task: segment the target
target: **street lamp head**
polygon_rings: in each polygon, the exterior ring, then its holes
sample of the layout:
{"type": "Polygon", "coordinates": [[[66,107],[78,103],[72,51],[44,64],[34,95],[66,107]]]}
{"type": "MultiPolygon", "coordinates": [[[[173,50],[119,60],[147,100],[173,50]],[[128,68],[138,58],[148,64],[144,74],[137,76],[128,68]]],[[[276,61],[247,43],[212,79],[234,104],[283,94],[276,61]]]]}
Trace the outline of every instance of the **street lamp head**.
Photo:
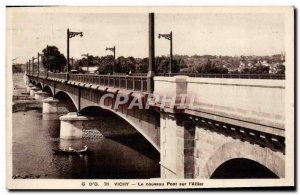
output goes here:
{"type": "Polygon", "coordinates": [[[115,50],[115,46],[111,48],[107,48],[106,46],[106,52],[108,50],[114,52],[115,50]]]}
{"type": "Polygon", "coordinates": [[[73,32],[69,31],[68,34],[68,38],[70,38],[74,37],[78,35],[81,37],[83,37],[83,32],[73,32]]]}

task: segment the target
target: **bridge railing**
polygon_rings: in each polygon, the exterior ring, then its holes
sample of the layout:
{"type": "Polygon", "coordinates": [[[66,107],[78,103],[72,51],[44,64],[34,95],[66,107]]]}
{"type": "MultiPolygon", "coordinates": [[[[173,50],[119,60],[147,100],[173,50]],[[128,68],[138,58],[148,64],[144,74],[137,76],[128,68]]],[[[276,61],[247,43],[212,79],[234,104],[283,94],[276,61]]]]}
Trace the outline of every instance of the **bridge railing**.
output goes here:
{"type": "Polygon", "coordinates": [[[48,72],[48,78],[51,79],[55,79],[68,80],[68,74],[66,73],[56,73],[48,72]]]}
{"type": "Polygon", "coordinates": [[[94,85],[107,86],[117,88],[125,89],[129,90],[145,92],[147,89],[147,77],[145,76],[138,76],[118,75],[103,75],[83,74],[70,74],[69,76],[69,80],[83,83],[96,84],[94,85]]]}
{"type": "Polygon", "coordinates": [[[129,73],[131,74],[125,73],[114,73],[115,76],[127,76],[125,75],[130,76],[147,76],[147,73],[129,73]]]}
{"type": "Polygon", "coordinates": [[[31,72],[27,72],[28,77],[29,76],[33,76],[33,72],[29,71],[31,72]]]}
{"type": "Polygon", "coordinates": [[[47,76],[47,72],[39,72],[38,76],[42,78],[46,78],[47,76]]]}
{"type": "Polygon", "coordinates": [[[285,79],[285,75],[283,74],[213,74],[195,73],[158,73],[157,76],[164,76],[169,77],[182,75],[183,76],[195,77],[212,78],[223,78],[240,79],[268,79],[283,80],[285,79]]]}

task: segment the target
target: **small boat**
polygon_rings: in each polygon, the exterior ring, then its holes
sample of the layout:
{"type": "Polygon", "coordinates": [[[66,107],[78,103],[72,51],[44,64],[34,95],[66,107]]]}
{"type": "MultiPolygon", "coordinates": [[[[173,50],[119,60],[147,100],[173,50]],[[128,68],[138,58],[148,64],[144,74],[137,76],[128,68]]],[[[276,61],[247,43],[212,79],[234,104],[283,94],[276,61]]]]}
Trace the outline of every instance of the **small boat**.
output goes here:
{"type": "Polygon", "coordinates": [[[90,150],[80,150],[76,151],[78,150],[71,151],[66,149],[67,150],[57,149],[51,149],[53,150],[55,154],[70,155],[85,155],[91,152],[90,150]]]}

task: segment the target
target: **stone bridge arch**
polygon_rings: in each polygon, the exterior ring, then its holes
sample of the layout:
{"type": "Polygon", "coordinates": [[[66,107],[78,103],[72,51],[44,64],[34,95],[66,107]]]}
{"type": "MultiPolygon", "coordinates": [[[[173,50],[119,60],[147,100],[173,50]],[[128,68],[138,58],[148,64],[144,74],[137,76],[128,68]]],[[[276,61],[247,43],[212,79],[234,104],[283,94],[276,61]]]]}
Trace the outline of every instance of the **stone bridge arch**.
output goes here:
{"type": "Polygon", "coordinates": [[[72,95],[71,95],[67,92],[61,90],[57,90],[59,91],[56,91],[54,95],[54,99],[60,100],[60,105],[66,108],[68,112],[78,112],[78,105],[74,99],[72,95]]]}
{"type": "Polygon", "coordinates": [[[43,89],[43,91],[52,96],[53,98],[54,95],[53,88],[49,87],[51,86],[45,85],[43,89]]]}
{"type": "Polygon", "coordinates": [[[87,106],[83,108],[79,111],[79,113],[83,113],[86,110],[92,108],[99,108],[103,110],[111,113],[123,120],[136,130],[139,133],[159,152],[160,150],[159,143],[159,139],[156,139],[160,136],[159,133],[159,126],[157,131],[156,127],[155,129],[155,124],[145,124],[145,122],[140,119],[133,119],[135,118],[129,116],[127,113],[123,113],[119,111],[98,105],[94,105],[90,106],[87,106]]]}
{"type": "Polygon", "coordinates": [[[268,169],[272,172],[277,176],[281,178],[285,178],[285,164],[284,155],[279,152],[275,152],[268,148],[263,148],[255,144],[251,144],[247,142],[243,142],[238,140],[234,140],[226,143],[217,148],[215,151],[203,164],[202,168],[198,169],[198,177],[203,178],[210,178],[215,171],[223,164],[233,159],[248,159],[258,163],[268,169]]]}
{"type": "Polygon", "coordinates": [[[43,88],[42,83],[38,82],[36,83],[36,87],[42,90],[43,88]]]}
{"type": "Polygon", "coordinates": [[[275,178],[279,178],[279,176],[278,176],[266,167],[255,161],[249,159],[241,158],[235,158],[227,161],[221,164],[213,173],[210,178],[211,179],[260,179],[275,178]]]}

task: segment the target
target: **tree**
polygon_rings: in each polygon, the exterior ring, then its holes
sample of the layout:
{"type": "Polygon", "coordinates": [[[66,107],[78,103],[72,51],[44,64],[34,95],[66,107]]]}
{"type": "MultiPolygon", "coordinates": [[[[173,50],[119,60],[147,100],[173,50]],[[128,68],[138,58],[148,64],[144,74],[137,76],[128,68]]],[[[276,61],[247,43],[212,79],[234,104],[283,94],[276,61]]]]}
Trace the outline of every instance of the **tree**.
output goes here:
{"type": "Polygon", "coordinates": [[[42,50],[44,51],[42,51],[44,55],[42,58],[42,63],[44,67],[44,68],[49,70],[52,72],[61,72],[65,68],[67,60],[66,59],[64,55],[60,53],[60,52],[56,46],[49,46],[46,48],[42,50]]]}
{"type": "Polygon", "coordinates": [[[198,73],[215,74],[226,74],[228,73],[228,69],[223,67],[219,61],[220,60],[214,60],[214,62],[211,61],[210,58],[205,59],[201,59],[199,62],[199,64],[195,66],[195,71],[200,72],[198,73]]]}
{"type": "Polygon", "coordinates": [[[148,71],[149,62],[149,58],[145,58],[141,59],[136,59],[136,72],[139,73],[147,73],[148,71]]]}
{"type": "Polygon", "coordinates": [[[260,64],[257,65],[252,67],[247,67],[243,69],[242,69],[241,73],[244,74],[269,74],[270,67],[268,66],[264,66],[260,64]]]}
{"type": "Polygon", "coordinates": [[[169,61],[166,57],[162,56],[163,57],[156,57],[156,63],[157,73],[168,73],[169,71],[169,61]]]}
{"type": "Polygon", "coordinates": [[[109,56],[104,56],[100,57],[99,67],[98,72],[99,70],[99,74],[106,74],[110,73],[111,74],[113,72],[114,58],[112,55],[107,55],[109,56]]]}
{"type": "Polygon", "coordinates": [[[180,69],[188,68],[187,64],[185,63],[184,59],[180,59],[179,61],[179,65],[180,69]]]}
{"type": "Polygon", "coordinates": [[[127,73],[132,72],[132,73],[136,72],[136,60],[135,58],[131,56],[126,58],[126,57],[121,56],[119,57],[118,57],[116,61],[115,72],[123,73],[127,73]]]}
{"type": "MultiPolygon", "coordinates": [[[[156,57],[156,62],[157,72],[160,73],[169,73],[170,65],[170,59],[164,56],[160,56],[162,57],[156,57]]],[[[172,71],[172,73],[175,73],[179,72],[180,69],[179,64],[179,60],[173,60],[171,69],[172,71]]]]}
{"type": "Polygon", "coordinates": [[[281,64],[279,64],[278,66],[277,64],[276,70],[277,70],[276,74],[285,74],[285,66],[281,64]]]}
{"type": "Polygon", "coordinates": [[[179,62],[180,64],[179,60],[173,60],[171,69],[172,71],[172,73],[178,73],[180,70],[179,62]]]}
{"type": "Polygon", "coordinates": [[[133,73],[137,72],[136,71],[136,61],[134,57],[130,56],[131,57],[126,58],[126,64],[125,65],[127,70],[133,73]]]}
{"type": "Polygon", "coordinates": [[[81,66],[87,67],[87,66],[91,67],[98,66],[100,62],[99,63],[100,59],[98,56],[93,57],[95,56],[91,55],[88,55],[88,57],[83,57],[80,61],[80,66],[83,67],[81,66]]]}
{"type": "Polygon", "coordinates": [[[257,74],[269,74],[269,71],[270,67],[268,66],[264,66],[260,64],[254,67],[254,73],[257,74]]]}
{"type": "Polygon", "coordinates": [[[125,73],[126,71],[126,66],[124,65],[126,60],[125,57],[121,56],[120,56],[116,59],[115,66],[115,72],[120,73],[125,73]]]}

